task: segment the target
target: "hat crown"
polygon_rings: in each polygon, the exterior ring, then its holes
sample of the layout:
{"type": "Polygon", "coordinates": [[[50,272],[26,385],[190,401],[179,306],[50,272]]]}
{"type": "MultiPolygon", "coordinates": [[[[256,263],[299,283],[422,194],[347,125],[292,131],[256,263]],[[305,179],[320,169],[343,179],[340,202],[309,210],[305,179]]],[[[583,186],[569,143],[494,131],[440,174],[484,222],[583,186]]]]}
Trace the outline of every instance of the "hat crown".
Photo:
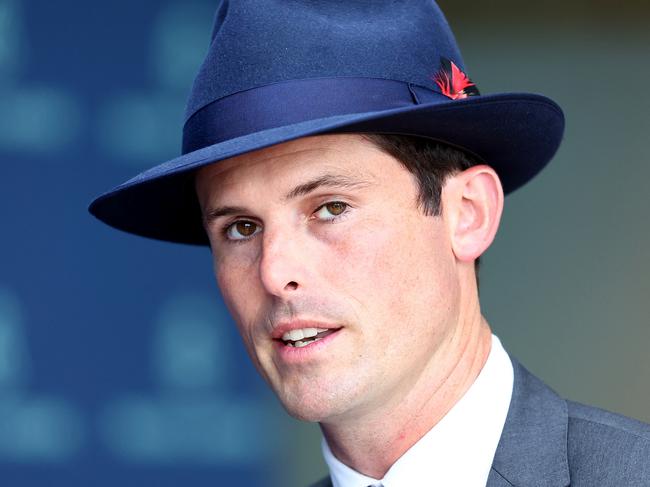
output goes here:
{"type": "Polygon", "coordinates": [[[358,77],[396,80],[436,89],[433,76],[439,68],[441,58],[451,59],[463,70],[463,63],[456,41],[442,12],[433,0],[351,0],[344,2],[333,0],[223,0],[216,13],[210,47],[193,85],[186,111],[186,120],[206,105],[227,96],[249,89],[285,81],[315,78],[358,77]]]}
{"type": "Polygon", "coordinates": [[[183,155],[144,172],[96,199],[89,209],[96,217],[120,229],[163,240],[208,244],[192,182],[196,170],[203,166],[299,138],[330,133],[387,133],[426,137],[474,154],[496,168],[506,194],[528,181],[546,165],[559,146],[565,125],[562,111],[552,100],[536,94],[508,93],[478,96],[476,85],[467,77],[457,44],[442,12],[432,0],[223,0],[216,14],[211,45],[191,91],[183,131],[183,155]]]}

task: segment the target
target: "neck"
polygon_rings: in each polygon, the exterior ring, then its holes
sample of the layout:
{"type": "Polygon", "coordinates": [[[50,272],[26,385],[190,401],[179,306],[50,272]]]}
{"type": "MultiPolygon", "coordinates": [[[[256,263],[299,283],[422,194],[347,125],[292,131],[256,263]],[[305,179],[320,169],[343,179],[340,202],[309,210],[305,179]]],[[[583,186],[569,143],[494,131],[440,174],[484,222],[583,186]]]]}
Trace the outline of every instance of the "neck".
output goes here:
{"type": "Polygon", "coordinates": [[[478,309],[472,319],[458,327],[451,340],[440,349],[414,386],[399,403],[385,405],[351,421],[321,423],[321,428],[331,450],[339,460],[362,474],[378,479],[383,478],[390,467],[412,446],[440,421],[461,398],[473,383],[487,360],[491,345],[491,330],[478,309]]]}

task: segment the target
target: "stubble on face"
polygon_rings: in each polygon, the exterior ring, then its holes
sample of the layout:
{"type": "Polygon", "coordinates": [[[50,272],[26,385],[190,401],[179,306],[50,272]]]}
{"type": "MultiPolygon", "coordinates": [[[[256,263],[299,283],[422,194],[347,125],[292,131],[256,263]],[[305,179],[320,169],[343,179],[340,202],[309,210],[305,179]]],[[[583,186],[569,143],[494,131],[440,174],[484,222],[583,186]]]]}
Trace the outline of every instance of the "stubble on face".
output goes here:
{"type": "Polygon", "coordinates": [[[223,226],[231,222],[222,218],[206,226],[211,241],[214,267],[220,289],[256,367],[274,390],[289,413],[298,418],[313,421],[342,421],[365,415],[375,409],[393,407],[435,367],[435,353],[451,335],[457,315],[458,289],[446,227],[440,217],[424,216],[417,205],[417,184],[400,163],[357,135],[336,135],[301,139],[219,163],[202,170],[197,177],[197,192],[204,212],[217,205],[230,205],[247,209],[235,217],[249,219],[260,225],[260,233],[240,244],[223,239],[223,226]],[[342,328],[321,352],[298,362],[288,362],[278,351],[278,342],[270,337],[277,324],[299,319],[322,321],[342,328]],[[290,189],[325,172],[372,182],[362,188],[317,188],[312,192],[289,201],[283,198],[290,189]],[[348,215],[332,223],[313,218],[322,203],[333,200],[349,203],[348,215]]]}

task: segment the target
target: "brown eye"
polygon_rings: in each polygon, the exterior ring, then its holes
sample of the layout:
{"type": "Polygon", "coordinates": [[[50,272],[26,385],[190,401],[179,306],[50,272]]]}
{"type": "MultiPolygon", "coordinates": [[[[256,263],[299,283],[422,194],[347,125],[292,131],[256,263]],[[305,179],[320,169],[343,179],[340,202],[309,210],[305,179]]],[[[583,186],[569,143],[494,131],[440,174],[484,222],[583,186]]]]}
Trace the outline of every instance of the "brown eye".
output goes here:
{"type": "Polygon", "coordinates": [[[319,220],[329,221],[333,220],[337,217],[345,213],[349,205],[343,202],[338,201],[334,201],[322,205],[315,213],[315,215],[319,220]]]}
{"type": "Polygon", "coordinates": [[[345,203],[339,202],[330,202],[332,203],[327,203],[325,206],[330,213],[334,215],[338,215],[342,214],[345,210],[347,205],[345,203]]]}
{"type": "Polygon", "coordinates": [[[248,221],[239,221],[232,224],[227,228],[226,233],[227,237],[232,240],[243,240],[251,237],[259,231],[260,227],[256,223],[248,221]]]}

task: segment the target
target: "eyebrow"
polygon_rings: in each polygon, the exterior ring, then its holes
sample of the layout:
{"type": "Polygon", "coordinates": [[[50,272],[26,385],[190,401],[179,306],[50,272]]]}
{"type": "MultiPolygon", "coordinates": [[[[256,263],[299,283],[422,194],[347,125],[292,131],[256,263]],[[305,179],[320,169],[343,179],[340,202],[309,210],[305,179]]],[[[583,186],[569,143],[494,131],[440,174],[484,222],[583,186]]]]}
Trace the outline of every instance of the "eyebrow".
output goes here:
{"type": "MultiPolygon", "coordinates": [[[[300,196],[304,196],[322,187],[348,189],[360,189],[371,185],[370,181],[363,179],[359,179],[343,175],[325,174],[298,185],[285,194],[282,199],[285,202],[300,196]]],[[[241,206],[219,206],[221,207],[210,208],[206,210],[203,216],[204,225],[209,223],[220,217],[236,214],[244,214],[250,211],[246,208],[241,206]]]]}
{"type": "Polygon", "coordinates": [[[203,219],[204,224],[209,223],[220,217],[225,216],[236,214],[246,213],[247,209],[243,207],[235,206],[222,206],[220,207],[208,209],[204,212],[203,219]]]}
{"type": "Polygon", "coordinates": [[[306,195],[321,187],[348,189],[359,189],[371,185],[370,181],[355,178],[343,175],[324,174],[295,187],[283,197],[283,202],[297,197],[306,195]]]}

